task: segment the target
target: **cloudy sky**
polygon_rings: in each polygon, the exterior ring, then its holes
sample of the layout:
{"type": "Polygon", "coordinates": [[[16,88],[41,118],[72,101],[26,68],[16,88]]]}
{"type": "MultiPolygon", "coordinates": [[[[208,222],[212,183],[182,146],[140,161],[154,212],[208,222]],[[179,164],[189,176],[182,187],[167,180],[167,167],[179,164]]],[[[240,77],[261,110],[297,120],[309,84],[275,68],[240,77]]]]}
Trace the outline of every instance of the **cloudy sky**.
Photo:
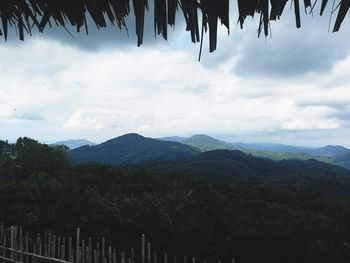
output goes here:
{"type": "Polygon", "coordinates": [[[258,19],[247,19],[244,31],[240,30],[235,23],[237,16],[233,13],[232,30],[229,37],[225,28],[220,29],[218,51],[210,55],[205,44],[202,62],[197,62],[199,46],[192,44],[183,24],[179,24],[172,33],[168,42],[154,38],[153,27],[149,16],[144,47],[137,49],[131,21],[129,35],[112,28],[99,32],[92,31],[89,36],[77,35],[72,38],[64,30],[54,29],[44,35],[36,34],[22,43],[13,34],[8,42],[0,41],[0,139],[14,140],[21,136],[28,136],[46,142],[83,138],[99,142],[133,131],[151,137],[173,136],[186,136],[205,133],[225,140],[247,142],[270,142],[310,146],[318,146],[330,144],[340,144],[350,147],[350,85],[349,22],[344,23],[341,32],[333,34],[328,31],[329,16],[303,16],[303,26],[301,30],[296,29],[292,11],[287,10],[280,22],[271,24],[273,37],[257,38],[256,32],[258,19]]]}

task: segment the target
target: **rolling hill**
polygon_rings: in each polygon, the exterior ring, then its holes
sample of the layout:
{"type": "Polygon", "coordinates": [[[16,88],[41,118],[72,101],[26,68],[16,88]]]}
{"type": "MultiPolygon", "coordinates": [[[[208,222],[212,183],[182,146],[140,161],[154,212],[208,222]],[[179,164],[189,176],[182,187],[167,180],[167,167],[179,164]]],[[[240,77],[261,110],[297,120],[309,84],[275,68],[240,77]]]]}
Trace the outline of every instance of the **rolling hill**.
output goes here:
{"type": "Polygon", "coordinates": [[[169,166],[155,167],[153,171],[158,171],[162,174],[177,174],[203,176],[214,182],[244,184],[254,186],[277,189],[288,189],[294,191],[299,191],[311,189],[315,189],[320,192],[339,195],[343,192],[350,196],[350,171],[341,167],[314,160],[294,160],[273,161],[268,159],[255,157],[239,151],[219,150],[205,152],[187,159],[174,165],[169,166]]]}
{"type": "Polygon", "coordinates": [[[127,134],[94,146],[84,146],[70,151],[69,155],[73,163],[78,164],[87,163],[91,163],[111,165],[139,165],[147,163],[152,163],[171,162],[181,160],[198,154],[199,150],[189,146],[180,143],[174,142],[163,141],[155,139],[147,138],[137,134],[127,134]]]}
{"type": "MultiPolygon", "coordinates": [[[[269,143],[231,143],[219,140],[206,135],[196,135],[183,140],[178,141],[182,143],[199,149],[204,152],[215,150],[239,150],[247,154],[250,154],[257,157],[265,158],[277,161],[282,160],[295,159],[304,160],[315,159],[322,162],[330,163],[341,166],[350,170],[350,150],[342,146],[336,146],[330,145],[319,148],[315,148],[269,143]]],[[[177,137],[167,137],[170,138],[179,138],[177,137]]],[[[164,140],[168,140],[165,137],[164,140]]]]}
{"type": "Polygon", "coordinates": [[[224,150],[237,150],[238,148],[232,144],[218,140],[212,137],[205,135],[201,134],[203,135],[195,135],[181,142],[185,144],[199,149],[203,152],[221,149],[224,150]]]}

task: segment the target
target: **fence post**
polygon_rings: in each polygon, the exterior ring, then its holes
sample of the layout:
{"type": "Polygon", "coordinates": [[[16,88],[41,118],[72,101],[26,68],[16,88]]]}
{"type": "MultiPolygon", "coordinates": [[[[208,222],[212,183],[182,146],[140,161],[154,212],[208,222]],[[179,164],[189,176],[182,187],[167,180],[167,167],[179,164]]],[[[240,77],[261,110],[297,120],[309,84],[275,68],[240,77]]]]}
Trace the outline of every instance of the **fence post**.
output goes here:
{"type": "Polygon", "coordinates": [[[81,253],[81,261],[82,263],[86,263],[86,249],[85,240],[82,240],[81,253]]]}
{"type": "Polygon", "coordinates": [[[73,254],[72,241],[72,237],[69,237],[69,242],[68,247],[69,245],[68,250],[69,248],[68,254],[69,252],[68,260],[69,262],[73,262],[73,254]]]}
{"type": "Polygon", "coordinates": [[[102,252],[102,263],[105,263],[105,238],[102,238],[101,246],[102,252]]]}
{"type": "MultiPolygon", "coordinates": [[[[28,254],[29,250],[29,234],[30,233],[26,232],[25,243],[25,252],[27,252],[28,254]]],[[[26,263],[29,263],[29,257],[30,256],[26,255],[26,263]]]]}
{"type": "Polygon", "coordinates": [[[5,223],[1,222],[0,229],[0,245],[2,243],[4,234],[4,224],[5,223]]]}
{"type": "Polygon", "coordinates": [[[141,241],[142,245],[141,243],[142,249],[142,263],[145,263],[145,236],[146,235],[142,234],[142,243],[141,241]]]}
{"type": "MultiPolygon", "coordinates": [[[[135,263],[135,253],[134,248],[131,248],[131,262],[134,263],[135,263]]],[[[114,261],[113,263],[115,263],[114,261]]]]}
{"type": "Polygon", "coordinates": [[[57,258],[60,259],[61,257],[61,238],[62,237],[58,236],[57,247],[57,258]]]}
{"type": "MultiPolygon", "coordinates": [[[[19,232],[19,251],[21,252],[25,251],[23,249],[23,231],[22,227],[20,227],[19,232]]],[[[19,261],[22,262],[23,262],[23,255],[24,254],[20,253],[19,261]]]]}
{"type": "Polygon", "coordinates": [[[109,257],[108,262],[108,263],[112,263],[112,248],[110,245],[108,248],[108,259],[109,257]]]}
{"type": "Polygon", "coordinates": [[[113,249],[113,263],[117,263],[117,256],[116,249],[113,249]]]}
{"type": "Polygon", "coordinates": [[[76,233],[76,263],[80,263],[79,258],[79,254],[80,238],[80,228],[77,228],[76,233]]]}
{"type": "MultiPolygon", "coordinates": [[[[3,246],[6,247],[7,243],[7,236],[6,231],[5,231],[3,239],[3,246]]],[[[6,251],[4,248],[3,252],[3,256],[5,259],[6,255],[6,251]]]]}
{"type": "Polygon", "coordinates": [[[64,237],[62,241],[61,254],[61,259],[65,260],[66,258],[66,240],[64,237]]]}
{"type": "MultiPolygon", "coordinates": [[[[10,243],[10,248],[13,249],[14,249],[14,226],[11,226],[11,230],[10,243]]],[[[10,251],[10,259],[13,260],[14,258],[13,251],[10,251]]]]}
{"type": "Polygon", "coordinates": [[[149,243],[147,243],[147,263],[151,263],[151,244],[149,243]]]}
{"type": "Polygon", "coordinates": [[[92,263],[92,254],[93,250],[92,243],[92,239],[93,238],[89,237],[88,242],[89,252],[88,257],[89,263],[92,263]]]}

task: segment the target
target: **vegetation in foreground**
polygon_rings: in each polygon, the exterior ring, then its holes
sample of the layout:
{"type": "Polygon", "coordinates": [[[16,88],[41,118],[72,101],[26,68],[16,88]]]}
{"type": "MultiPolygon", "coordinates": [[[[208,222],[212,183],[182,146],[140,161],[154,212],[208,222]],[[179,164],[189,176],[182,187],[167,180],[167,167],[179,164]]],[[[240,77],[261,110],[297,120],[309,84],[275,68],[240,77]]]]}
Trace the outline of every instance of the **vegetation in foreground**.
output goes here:
{"type": "MultiPolygon", "coordinates": [[[[84,230],[83,235],[104,236],[120,247],[138,246],[140,233],[145,233],[159,250],[166,250],[171,253],[193,255],[207,259],[214,258],[230,259],[233,255],[240,262],[350,262],[350,191],[348,187],[350,183],[350,177],[335,168],[326,171],[315,163],[299,168],[306,169],[305,178],[317,182],[317,187],[295,188],[293,176],[279,176],[275,163],[271,161],[269,184],[235,180],[227,181],[223,184],[209,176],[210,171],[217,171],[216,166],[220,166],[219,171],[229,173],[218,160],[210,161],[217,154],[209,153],[201,158],[207,164],[212,164],[211,169],[194,169],[200,160],[180,161],[174,165],[144,168],[136,167],[126,167],[122,168],[98,165],[71,166],[65,147],[50,147],[27,138],[20,138],[14,146],[0,141],[0,219],[9,224],[20,224],[33,232],[49,230],[64,235],[68,235],[74,232],[75,227],[79,226],[84,230]],[[197,176],[204,172],[209,173],[204,176],[197,176]],[[332,193],[326,189],[332,189],[332,193]]],[[[236,172],[243,177],[251,178],[259,174],[242,169],[236,172]]],[[[241,154],[241,160],[237,160],[238,164],[246,162],[241,154]]],[[[227,152],[217,152],[226,157],[227,152]]]]}

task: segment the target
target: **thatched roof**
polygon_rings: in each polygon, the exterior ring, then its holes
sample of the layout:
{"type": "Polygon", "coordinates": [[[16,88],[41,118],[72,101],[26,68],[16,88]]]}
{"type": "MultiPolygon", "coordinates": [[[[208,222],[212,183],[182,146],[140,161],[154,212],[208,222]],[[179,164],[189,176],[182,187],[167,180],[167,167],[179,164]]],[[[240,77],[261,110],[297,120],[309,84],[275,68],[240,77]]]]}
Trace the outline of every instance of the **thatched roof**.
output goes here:
{"type": "MultiPolygon", "coordinates": [[[[24,41],[25,33],[30,34],[34,27],[42,32],[53,23],[65,27],[69,24],[75,26],[78,32],[83,28],[88,34],[87,19],[87,12],[99,29],[111,24],[121,28],[125,27],[125,18],[130,15],[134,15],[136,23],[136,33],[138,37],[138,45],[142,44],[143,38],[145,13],[149,8],[148,0],[0,0],[0,15],[1,19],[0,34],[7,39],[9,26],[16,30],[20,39],[24,41]]],[[[154,2],[154,18],[156,34],[161,35],[167,40],[168,26],[175,26],[176,12],[182,12],[193,42],[200,42],[204,32],[209,31],[210,51],[215,51],[217,43],[217,34],[218,22],[229,28],[229,7],[230,1],[238,1],[239,15],[238,21],[242,28],[247,16],[253,16],[257,14],[260,16],[258,33],[268,35],[269,31],[269,21],[279,19],[282,14],[287,3],[291,3],[294,7],[296,26],[301,27],[300,13],[308,8],[308,12],[313,12],[317,0],[200,0],[149,0],[154,2]]],[[[338,14],[332,31],[338,31],[350,7],[350,0],[340,0],[338,5],[333,4],[338,14]]],[[[321,0],[321,16],[329,1],[321,0]]]]}

